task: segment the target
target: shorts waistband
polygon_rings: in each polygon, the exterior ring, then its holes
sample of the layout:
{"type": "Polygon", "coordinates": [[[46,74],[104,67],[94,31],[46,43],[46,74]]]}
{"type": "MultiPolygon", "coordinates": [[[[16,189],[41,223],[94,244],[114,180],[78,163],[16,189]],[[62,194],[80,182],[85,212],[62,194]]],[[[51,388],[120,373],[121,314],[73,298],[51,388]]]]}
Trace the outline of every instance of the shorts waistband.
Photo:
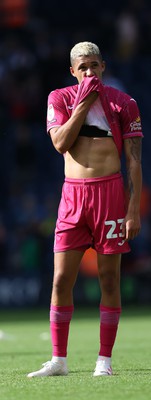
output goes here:
{"type": "Polygon", "coordinates": [[[93,184],[98,183],[104,181],[114,180],[122,177],[122,176],[121,172],[120,172],[107,176],[100,177],[86,178],[79,179],[75,178],[65,178],[65,182],[68,183],[77,185],[76,184],[86,185],[84,184],[93,184]]]}

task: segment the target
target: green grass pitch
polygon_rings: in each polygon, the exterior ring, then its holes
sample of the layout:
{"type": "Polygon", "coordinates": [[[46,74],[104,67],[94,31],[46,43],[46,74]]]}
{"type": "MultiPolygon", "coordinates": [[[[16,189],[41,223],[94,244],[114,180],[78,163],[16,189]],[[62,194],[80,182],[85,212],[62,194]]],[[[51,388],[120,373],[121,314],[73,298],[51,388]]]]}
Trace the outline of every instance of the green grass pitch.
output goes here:
{"type": "Polygon", "coordinates": [[[50,377],[29,379],[26,377],[27,373],[40,368],[42,363],[51,358],[51,349],[49,337],[49,310],[32,311],[34,310],[22,311],[0,312],[0,400],[6,400],[78,400],[149,400],[151,397],[151,312],[150,308],[124,309],[121,318],[116,343],[113,352],[113,359],[112,363],[114,375],[109,377],[92,377],[98,352],[99,342],[99,314],[96,308],[89,310],[80,310],[76,307],[71,325],[68,349],[68,367],[70,371],[69,375],[65,377],[50,377]]]}

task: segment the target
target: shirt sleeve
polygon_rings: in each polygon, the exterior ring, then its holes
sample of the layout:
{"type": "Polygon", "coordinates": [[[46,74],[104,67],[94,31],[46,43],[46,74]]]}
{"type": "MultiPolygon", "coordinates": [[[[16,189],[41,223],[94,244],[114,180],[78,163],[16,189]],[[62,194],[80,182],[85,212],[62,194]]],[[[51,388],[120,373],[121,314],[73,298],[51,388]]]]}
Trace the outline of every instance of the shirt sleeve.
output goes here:
{"type": "Polygon", "coordinates": [[[51,92],[48,97],[47,114],[47,134],[51,128],[63,125],[69,118],[64,103],[63,95],[60,90],[56,90],[52,92],[51,92]]]}
{"type": "Polygon", "coordinates": [[[139,136],[139,137],[143,137],[142,129],[142,125],[141,120],[139,109],[137,103],[133,98],[128,98],[130,99],[126,101],[125,105],[121,111],[121,125],[122,129],[123,139],[127,139],[127,138],[139,136]]]}

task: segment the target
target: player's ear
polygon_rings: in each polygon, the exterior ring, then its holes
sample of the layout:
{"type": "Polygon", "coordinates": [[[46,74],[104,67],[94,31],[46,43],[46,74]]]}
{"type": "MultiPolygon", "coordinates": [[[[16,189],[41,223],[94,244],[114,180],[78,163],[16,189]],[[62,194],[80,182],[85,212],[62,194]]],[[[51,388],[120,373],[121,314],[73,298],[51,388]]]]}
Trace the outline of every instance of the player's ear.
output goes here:
{"type": "Polygon", "coordinates": [[[102,72],[104,72],[106,68],[106,64],[105,61],[102,61],[102,72]]]}
{"type": "Polygon", "coordinates": [[[71,65],[70,70],[71,75],[75,77],[75,75],[73,67],[71,65]]]}

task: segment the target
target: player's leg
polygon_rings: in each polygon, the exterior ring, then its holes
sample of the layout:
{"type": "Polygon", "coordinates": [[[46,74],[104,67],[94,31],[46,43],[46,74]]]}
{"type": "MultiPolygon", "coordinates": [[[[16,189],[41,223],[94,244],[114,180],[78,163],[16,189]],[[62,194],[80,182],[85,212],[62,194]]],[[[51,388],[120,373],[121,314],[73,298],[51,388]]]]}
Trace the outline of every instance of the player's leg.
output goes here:
{"type": "Polygon", "coordinates": [[[66,252],[61,252],[55,253],[54,258],[54,269],[53,286],[52,290],[51,303],[55,306],[69,306],[73,305],[73,288],[76,281],[79,269],[80,263],[84,253],[83,251],[71,250],[70,250],[66,252]]]}
{"type": "Polygon", "coordinates": [[[121,299],[120,284],[121,254],[107,254],[103,255],[99,254],[97,255],[98,263],[98,267],[99,281],[101,289],[101,304],[107,307],[121,307],[121,299]]]}
{"type": "Polygon", "coordinates": [[[73,311],[73,288],[76,281],[77,276],[79,269],[80,262],[84,253],[85,252],[80,251],[72,250],[71,251],[55,253],[54,260],[54,274],[50,310],[50,327],[52,347],[52,359],[44,364],[42,369],[38,371],[28,374],[28,377],[41,376],[63,375],[67,375],[68,372],[66,359],[67,355],[67,350],[69,330],[70,322],[72,317],[73,311]]]}
{"type": "Polygon", "coordinates": [[[67,345],[68,339],[69,327],[73,312],[74,307],[73,304],[73,288],[76,281],[80,263],[83,253],[82,251],[70,250],[72,251],[56,253],[55,256],[54,274],[53,283],[50,311],[50,327],[52,343],[52,355],[58,357],[67,357],[67,345]]]}
{"type": "Polygon", "coordinates": [[[120,272],[121,256],[120,254],[100,255],[98,253],[98,263],[99,279],[101,291],[100,316],[100,348],[95,371],[94,376],[108,375],[112,374],[111,360],[112,352],[116,337],[121,309],[120,279],[120,272]]]}

